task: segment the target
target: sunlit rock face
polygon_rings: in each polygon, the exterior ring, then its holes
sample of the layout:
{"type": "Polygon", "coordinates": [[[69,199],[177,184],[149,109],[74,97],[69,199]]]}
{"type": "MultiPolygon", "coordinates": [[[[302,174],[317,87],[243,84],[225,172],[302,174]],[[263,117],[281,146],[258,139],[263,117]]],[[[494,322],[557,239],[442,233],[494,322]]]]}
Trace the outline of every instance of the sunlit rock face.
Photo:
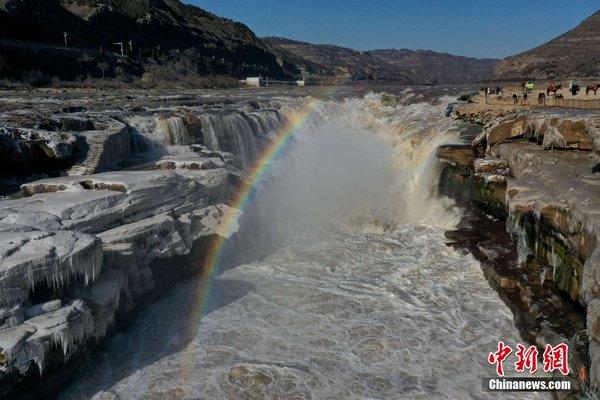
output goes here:
{"type": "MultiPolygon", "coordinates": [[[[596,385],[600,382],[598,344],[598,299],[600,295],[600,265],[598,261],[598,237],[600,230],[600,207],[599,198],[600,178],[597,173],[598,153],[598,117],[592,113],[571,111],[532,111],[499,118],[485,126],[482,132],[472,142],[473,151],[483,155],[474,161],[471,187],[477,199],[490,209],[499,209],[506,215],[508,228],[518,242],[519,262],[539,264],[539,273],[533,278],[543,286],[549,286],[586,308],[587,330],[576,332],[579,337],[587,339],[591,361],[589,365],[592,383],[596,385]],[[480,180],[486,178],[485,184],[480,180]]],[[[452,159],[451,155],[442,154],[444,159],[452,159]]]]}

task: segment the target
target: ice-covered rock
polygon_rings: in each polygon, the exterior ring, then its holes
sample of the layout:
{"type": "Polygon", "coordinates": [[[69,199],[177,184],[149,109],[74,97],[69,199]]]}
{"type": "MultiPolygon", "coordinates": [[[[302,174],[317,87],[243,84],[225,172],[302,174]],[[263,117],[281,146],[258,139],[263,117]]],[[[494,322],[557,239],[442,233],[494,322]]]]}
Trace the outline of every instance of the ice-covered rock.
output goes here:
{"type": "Polygon", "coordinates": [[[24,312],[25,319],[29,319],[45,313],[51,312],[60,309],[62,305],[62,301],[60,299],[47,302],[34,305],[25,309],[24,312]]]}
{"type": "Polygon", "coordinates": [[[234,159],[234,155],[231,153],[220,151],[214,150],[210,150],[206,147],[202,145],[196,144],[192,144],[194,145],[190,145],[190,149],[195,152],[203,156],[211,158],[217,157],[221,159],[224,163],[231,163],[234,159]]]}
{"type": "Polygon", "coordinates": [[[193,180],[196,184],[196,190],[199,196],[194,200],[174,209],[175,214],[178,215],[196,209],[223,202],[223,200],[228,198],[233,192],[231,173],[225,169],[219,168],[220,169],[202,170],[178,170],[174,171],[187,179],[193,180]]]}
{"type": "Polygon", "coordinates": [[[117,244],[132,244],[122,250],[126,252],[134,250],[137,263],[146,264],[157,258],[166,258],[186,254],[190,251],[194,242],[203,237],[211,235],[218,235],[228,238],[239,229],[238,221],[241,211],[221,204],[197,210],[181,215],[179,219],[163,214],[125,225],[101,233],[97,236],[102,239],[105,246],[113,246],[117,244]]]}
{"type": "Polygon", "coordinates": [[[80,299],[54,311],[42,314],[27,320],[23,324],[0,332],[0,359],[3,370],[17,369],[23,373],[27,371],[32,361],[37,365],[39,370],[43,372],[46,357],[53,348],[57,347],[61,350],[66,362],[73,347],[87,339],[93,337],[94,331],[94,325],[91,311],[80,299]]]}
{"type": "Polygon", "coordinates": [[[16,212],[9,210],[0,210],[0,231],[11,232],[16,232],[21,230],[30,231],[32,226],[39,230],[60,230],[65,229],[59,217],[45,212],[36,212],[20,211],[16,212]]]}
{"type": "Polygon", "coordinates": [[[56,177],[31,181],[21,186],[22,198],[0,199],[0,397],[11,390],[16,374],[35,374],[35,365],[46,372],[50,366],[63,365],[83,349],[94,345],[104,338],[115,323],[164,289],[198,270],[207,242],[215,235],[230,237],[238,228],[239,211],[224,205],[240,182],[241,168],[251,163],[285,121],[283,115],[269,102],[253,105],[213,104],[178,107],[174,98],[161,96],[154,108],[144,100],[113,106],[122,99],[110,97],[110,110],[95,111],[96,104],[58,104],[32,113],[20,108],[9,114],[0,114],[0,121],[5,128],[0,134],[0,155],[13,166],[4,170],[15,183],[21,175],[30,177],[31,173],[56,177]],[[44,157],[30,165],[32,150],[44,157]]]}
{"type": "Polygon", "coordinates": [[[111,245],[119,243],[131,243],[136,252],[136,257],[138,262],[147,263],[155,258],[165,258],[184,254],[189,250],[185,242],[178,231],[178,221],[168,215],[162,214],[153,217],[117,227],[101,233],[97,236],[102,239],[104,245],[111,245]]]}
{"type": "Polygon", "coordinates": [[[113,270],[118,270],[124,273],[127,279],[127,288],[128,296],[135,300],[151,290],[156,286],[152,272],[148,266],[144,264],[142,260],[138,260],[137,254],[138,252],[133,242],[124,242],[120,243],[105,244],[103,248],[104,252],[104,264],[105,268],[113,270]]]}
{"type": "Polygon", "coordinates": [[[16,367],[22,371],[27,369],[29,362],[33,361],[35,358],[43,360],[43,354],[37,354],[40,352],[30,352],[30,349],[26,346],[27,339],[36,332],[37,327],[23,324],[8,329],[0,330],[0,370],[9,371],[16,367]],[[31,353],[31,358],[26,359],[27,352],[31,353]]]}
{"type": "Polygon", "coordinates": [[[19,304],[16,305],[0,307],[0,330],[16,326],[22,323],[27,316],[27,310],[23,310],[22,306],[19,304]]]}
{"type": "Polygon", "coordinates": [[[110,172],[89,176],[88,180],[93,188],[115,190],[125,193],[131,208],[130,213],[134,219],[138,219],[170,211],[176,207],[180,206],[189,201],[195,201],[200,197],[195,182],[170,171],[122,171],[118,172],[110,172]]]}
{"type": "Polygon", "coordinates": [[[41,283],[51,287],[62,287],[78,277],[82,277],[86,283],[92,281],[100,271],[102,259],[101,241],[93,236],[73,231],[42,231],[33,229],[27,232],[0,232],[0,305],[11,305],[25,301],[28,293],[41,283]]]}
{"type": "Polygon", "coordinates": [[[479,158],[474,161],[474,166],[475,172],[480,173],[494,174],[506,176],[510,176],[510,169],[508,165],[507,161],[497,157],[486,157],[484,158],[479,158]]]}
{"type": "Polygon", "coordinates": [[[593,142],[595,138],[596,125],[592,117],[567,117],[550,114],[532,114],[513,115],[501,118],[486,125],[481,133],[472,142],[472,147],[487,146],[488,150],[495,145],[506,141],[523,137],[540,142],[545,149],[572,149],[589,151],[593,149],[593,142]]]}
{"type": "Polygon", "coordinates": [[[77,190],[67,190],[56,192],[39,193],[33,196],[15,200],[0,201],[0,213],[45,213],[58,217],[64,228],[78,230],[84,232],[93,233],[101,231],[123,220],[130,212],[132,206],[127,195],[121,192],[106,190],[85,190],[81,188],[77,190]]]}
{"type": "Polygon", "coordinates": [[[109,120],[104,130],[90,130],[79,134],[78,136],[86,141],[85,153],[80,161],[73,167],[67,171],[67,175],[84,175],[92,173],[106,171],[117,168],[119,164],[132,156],[131,137],[129,129],[124,123],[114,120],[109,120]]]}
{"type": "Polygon", "coordinates": [[[109,328],[113,326],[115,316],[124,298],[128,299],[129,293],[127,276],[123,271],[109,268],[104,268],[92,285],[88,286],[79,285],[72,290],[73,296],[85,302],[90,308],[92,312],[94,328],[93,333],[96,338],[103,338],[109,328]]]}
{"type": "Polygon", "coordinates": [[[23,193],[35,195],[22,199],[0,202],[0,216],[4,213],[42,212],[57,216],[63,227],[93,233],[100,232],[121,223],[137,221],[152,216],[177,210],[179,214],[223,201],[231,192],[230,187],[229,172],[222,168],[203,170],[190,170],[184,169],[172,171],[153,170],[145,171],[124,171],[104,173],[79,177],[66,177],[47,179],[23,185],[23,193]]]}
{"type": "Polygon", "coordinates": [[[210,158],[191,155],[189,156],[166,156],[157,161],[156,165],[158,169],[165,170],[183,169],[192,170],[208,170],[216,168],[221,168],[225,166],[225,162],[219,158],[210,158]]]}
{"type": "MultiPolygon", "coordinates": [[[[59,163],[67,159],[74,157],[77,144],[77,136],[70,132],[61,132],[39,129],[3,127],[0,131],[0,153],[10,149],[17,152],[20,157],[11,160],[15,165],[6,165],[10,168],[22,167],[34,169],[30,164],[32,161],[47,162],[53,161],[59,163]]],[[[3,170],[1,177],[5,172],[3,170]]]]}
{"type": "Polygon", "coordinates": [[[180,219],[182,234],[188,243],[190,243],[202,237],[212,235],[218,235],[225,238],[230,238],[239,229],[239,225],[238,221],[241,214],[240,210],[222,204],[215,206],[209,207],[182,215],[180,219]]]}

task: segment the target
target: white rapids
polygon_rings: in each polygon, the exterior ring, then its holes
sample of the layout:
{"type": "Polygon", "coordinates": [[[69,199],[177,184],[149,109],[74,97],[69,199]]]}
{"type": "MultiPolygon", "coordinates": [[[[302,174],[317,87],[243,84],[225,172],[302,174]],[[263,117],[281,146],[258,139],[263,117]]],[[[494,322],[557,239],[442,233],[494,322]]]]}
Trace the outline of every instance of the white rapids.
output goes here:
{"type": "MultiPolygon", "coordinates": [[[[159,301],[147,308],[128,330],[118,334],[80,369],[70,386],[61,393],[60,399],[437,399],[478,399],[497,398],[481,390],[482,378],[494,376],[494,367],[487,363],[487,356],[501,340],[513,345],[520,340],[511,313],[485,279],[476,260],[447,246],[443,234],[461,219],[450,201],[435,194],[439,169],[433,154],[437,145],[458,140],[458,125],[442,115],[450,98],[410,105],[386,96],[370,94],[362,98],[323,102],[300,129],[286,155],[275,161],[242,220],[242,231],[228,249],[233,261],[213,280],[211,296],[193,335],[187,334],[199,282],[193,279],[176,286],[159,301]]],[[[284,113],[301,112],[303,100],[282,99],[284,113]]],[[[501,398],[544,398],[535,394],[516,393],[501,398]]]]}

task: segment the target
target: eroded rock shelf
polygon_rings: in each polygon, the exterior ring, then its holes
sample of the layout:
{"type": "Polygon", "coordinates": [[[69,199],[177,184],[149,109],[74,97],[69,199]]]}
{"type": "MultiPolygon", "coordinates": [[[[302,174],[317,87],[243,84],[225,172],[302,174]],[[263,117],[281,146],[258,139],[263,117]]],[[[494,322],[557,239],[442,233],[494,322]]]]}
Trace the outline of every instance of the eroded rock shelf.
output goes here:
{"type": "Polygon", "coordinates": [[[3,158],[2,183],[10,196],[0,200],[0,398],[43,398],[54,395],[79,360],[108,336],[120,319],[126,319],[143,305],[174,283],[201,272],[208,244],[215,236],[233,236],[240,212],[227,205],[232,193],[240,182],[243,170],[283,121],[282,115],[269,102],[208,102],[158,95],[152,99],[147,94],[137,97],[116,97],[105,104],[91,101],[84,107],[73,105],[87,100],[53,97],[45,103],[23,105],[18,99],[8,99],[0,113],[0,154],[3,158]]]}

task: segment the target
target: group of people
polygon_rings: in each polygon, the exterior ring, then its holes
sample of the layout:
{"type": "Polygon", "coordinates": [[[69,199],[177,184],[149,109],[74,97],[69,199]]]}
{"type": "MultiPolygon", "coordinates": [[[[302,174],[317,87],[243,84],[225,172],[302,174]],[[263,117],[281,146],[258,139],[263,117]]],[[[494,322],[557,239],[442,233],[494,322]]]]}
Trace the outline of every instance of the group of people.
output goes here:
{"type": "Polygon", "coordinates": [[[493,90],[491,87],[487,87],[487,86],[479,90],[483,91],[485,96],[487,97],[487,96],[492,94],[501,95],[502,93],[503,88],[500,86],[496,86],[493,90]]]}
{"type": "MultiPolygon", "coordinates": [[[[515,105],[519,103],[519,98],[522,98],[524,106],[526,105],[529,96],[535,88],[534,82],[529,81],[521,83],[521,87],[524,89],[522,96],[516,93],[516,92],[512,94],[512,100],[515,105]]],[[[544,105],[549,94],[554,93],[556,99],[564,99],[563,95],[556,92],[562,88],[562,85],[556,85],[553,81],[548,89],[548,95],[542,91],[537,95],[538,105],[544,105]]],[[[503,89],[500,85],[495,88],[485,87],[479,89],[484,92],[485,97],[492,94],[496,94],[499,98],[503,93],[503,89]]],[[[569,92],[575,97],[581,89],[578,80],[571,80],[569,87],[569,92]]]]}
{"type": "MultiPolygon", "coordinates": [[[[569,91],[574,97],[578,94],[581,88],[577,80],[571,80],[569,87],[569,91]]],[[[551,82],[548,88],[548,95],[552,92],[556,94],[558,90],[562,89],[562,84],[557,85],[555,82],[551,82]]],[[[527,93],[531,93],[534,88],[534,84],[531,82],[523,82],[522,85],[527,93]]],[[[556,96],[561,96],[560,94],[556,96]]]]}
{"type": "MultiPolygon", "coordinates": [[[[546,94],[542,92],[540,92],[537,97],[538,101],[538,105],[545,105],[546,99],[546,94]]],[[[522,96],[523,101],[523,105],[526,105],[529,96],[528,92],[524,92],[522,96]]],[[[512,97],[513,101],[513,104],[518,104],[519,100],[519,96],[517,93],[513,93],[512,97]]]]}

